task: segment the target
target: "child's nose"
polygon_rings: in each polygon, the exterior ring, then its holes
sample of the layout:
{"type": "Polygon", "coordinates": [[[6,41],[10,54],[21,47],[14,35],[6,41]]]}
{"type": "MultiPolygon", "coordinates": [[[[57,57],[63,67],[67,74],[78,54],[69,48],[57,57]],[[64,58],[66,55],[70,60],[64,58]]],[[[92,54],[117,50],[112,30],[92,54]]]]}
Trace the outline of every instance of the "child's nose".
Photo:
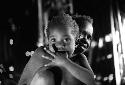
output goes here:
{"type": "Polygon", "coordinates": [[[66,46],[64,42],[59,42],[55,44],[57,48],[64,48],[66,46]]]}

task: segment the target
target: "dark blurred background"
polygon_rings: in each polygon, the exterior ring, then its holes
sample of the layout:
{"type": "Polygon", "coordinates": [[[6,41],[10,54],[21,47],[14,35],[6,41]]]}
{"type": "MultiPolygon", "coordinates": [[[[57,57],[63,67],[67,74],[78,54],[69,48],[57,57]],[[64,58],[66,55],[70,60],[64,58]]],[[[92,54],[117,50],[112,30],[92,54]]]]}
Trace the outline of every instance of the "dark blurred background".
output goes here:
{"type": "MultiPolygon", "coordinates": [[[[39,13],[40,15],[39,9],[43,9],[41,15],[44,16],[44,13],[48,13],[48,17],[52,6],[53,7],[52,11],[53,15],[55,11],[54,6],[57,0],[42,0],[41,3],[41,8],[37,7],[40,0],[3,0],[1,3],[2,9],[1,14],[2,14],[1,18],[0,39],[0,68],[1,66],[0,75],[0,85],[16,85],[20,77],[20,75],[25,65],[29,59],[30,58],[30,54],[38,47],[38,44],[40,36],[40,28],[41,30],[39,23],[40,22],[39,17],[40,19],[39,13]],[[2,83],[5,82],[7,83],[2,83]]],[[[111,31],[110,14],[111,8],[112,6],[115,11],[116,9],[116,4],[118,5],[120,10],[124,13],[125,13],[125,4],[124,0],[61,0],[65,2],[62,6],[65,5],[69,7],[68,9],[68,13],[73,14],[88,15],[92,17],[94,21],[93,25],[94,27],[94,34],[92,44],[92,48],[91,46],[90,50],[85,53],[87,57],[92,68],[95,74],[96,84],[99,85],[116,85],[115,73],[115,69],[113,57],[113,45],[111,39],[111,31]]],[[[42,23],[45,24],[45,22],[42,23]]]]}

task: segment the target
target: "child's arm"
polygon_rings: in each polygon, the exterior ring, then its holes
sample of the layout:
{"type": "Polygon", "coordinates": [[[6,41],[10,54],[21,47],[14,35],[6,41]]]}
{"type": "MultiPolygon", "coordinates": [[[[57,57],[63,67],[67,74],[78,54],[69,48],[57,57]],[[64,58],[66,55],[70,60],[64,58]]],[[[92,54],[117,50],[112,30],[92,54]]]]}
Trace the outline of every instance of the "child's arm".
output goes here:
{"type": "MultiPolygon", "coordinates": [[[[57,53],[55,54],[48,50],[46,50],[48,53],[54,56],[54,59],[52,59],[52,63],[47,64],[50,65],[54,65],[61,66],[65,68],[76,78],[87,85],[94,85],[95,83],[94,79],[94,75],[90,68],[85,68],[71,61],[68,57],[67,53],[65,54],[59,54],[57,53]]],[[[88,64],[89,63],[84,60],[84,63],[88,64]]],[[[89,67],[88,65],[87,67],[89,67]]]]}
{"type": "Polygon", "coordinates": [[[70,60],[71,60],[75,63],[76,63],[81,66],[88,69],[88,70],[92,71],[92,72],[94,76],[94,73],[90,65],[89,64],[87,59],[85,55],[83,54],[79,54],[75,56],[70,58],[70,60]]]}
{"type": "Polygon", "coordinates": [[[43,55],[45,55],[43,48],[44,47],[40,47],[36,49],[34,53],[31,57],[27,64],[26,65],[24,69],[20,79],[18,85],[23,85],[28,84],[26,85],[30,84],[31,81],[36,71],[41,67],[46,64],[50,62],[50,61],[46,59],[41,57],[43,55]]]}
{"type": "Polygon", "coordinates": [[[85,55],[78,55],[81,57],[75,56],[79,58],[81,58],[76,61],[78,64],[75,63],[68,59],[68,62],[67,60],[64,66],[71,74],[81,81],[88,85],[94,85],[95,83],[94,78],[94,74],[89,64],[85,55]]]}

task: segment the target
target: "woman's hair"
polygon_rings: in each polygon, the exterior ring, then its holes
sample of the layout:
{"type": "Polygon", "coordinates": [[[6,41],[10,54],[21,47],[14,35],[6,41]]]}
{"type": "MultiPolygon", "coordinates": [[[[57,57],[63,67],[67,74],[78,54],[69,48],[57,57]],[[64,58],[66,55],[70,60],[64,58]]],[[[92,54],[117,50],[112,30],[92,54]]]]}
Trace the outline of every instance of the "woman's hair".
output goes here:
{"type": "Polygon", "coordinates": [[[76,39],[77,39],[79,31],[79,28],[76,22],[75,23],[75,19],[74,21],[71,16],[68,14],[63,13],[59,15],[52,18],[52,19],[48,24],[48,28],[47,26],[46,33],[48,37],[49,35],[49,28],[50,30],[52,26],[61,25],[68,27],[70,27],[72,31],[71,32],[74,36],[76,39]]]}

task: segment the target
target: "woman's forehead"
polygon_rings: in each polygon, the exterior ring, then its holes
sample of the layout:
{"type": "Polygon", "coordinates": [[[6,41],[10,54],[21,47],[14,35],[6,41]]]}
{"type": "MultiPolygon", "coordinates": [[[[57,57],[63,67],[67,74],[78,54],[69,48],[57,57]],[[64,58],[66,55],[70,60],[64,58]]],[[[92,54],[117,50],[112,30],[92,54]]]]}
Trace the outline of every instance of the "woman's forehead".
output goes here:
{"type": "Polygon", "coordinates": [[[93,33],[93,28],[91,24],[89,24],[84,27],[80,28],[80,34],[84,32],[84,31],[90,34],[91,36],[93,33]]]}

